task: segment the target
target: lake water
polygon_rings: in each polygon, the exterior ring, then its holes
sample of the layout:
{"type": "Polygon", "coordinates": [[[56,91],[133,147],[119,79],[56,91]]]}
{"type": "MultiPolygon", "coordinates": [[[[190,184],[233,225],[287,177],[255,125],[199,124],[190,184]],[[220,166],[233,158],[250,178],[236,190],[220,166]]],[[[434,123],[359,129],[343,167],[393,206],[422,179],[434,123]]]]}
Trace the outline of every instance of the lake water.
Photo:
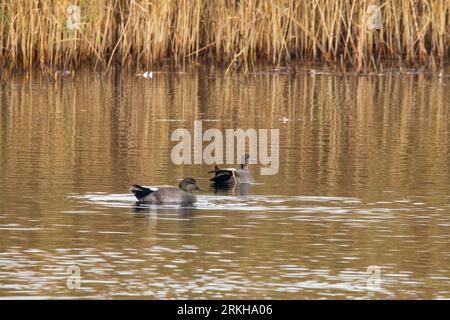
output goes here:
{"type": "Polygon", "coordinates": [[[450,77],[415,73],[403,75],[392,72],[379,76],[339,76],[301,71],[294,76],[266,71],[246,76],[223,77],[224,71],[197,67],[181,73],[163,68],[150,79],[127,74],[80,71],[74,77],[64,76],[53,82],[36,74],[32,76],[15,76],[0,83],[0,298],[134,298],[157,299],[190,298],[251,298],[300,299],[333,298],[450,298],[450,77]],[[212,165],[174,165],[171,160],[171,133],[178,128],[193,129],[194,120],[203,120],[203,128],[280,129],[279,174],[260,176],[260,164],[250,166],[257,184],[245,189],[215,191],[208,182],[212,165]],[[131,184],[177,184],[185,175],[194,177],[206,191],[198,194],[198,203],[192,208],[139,206],[128,190],[131,184]]]}

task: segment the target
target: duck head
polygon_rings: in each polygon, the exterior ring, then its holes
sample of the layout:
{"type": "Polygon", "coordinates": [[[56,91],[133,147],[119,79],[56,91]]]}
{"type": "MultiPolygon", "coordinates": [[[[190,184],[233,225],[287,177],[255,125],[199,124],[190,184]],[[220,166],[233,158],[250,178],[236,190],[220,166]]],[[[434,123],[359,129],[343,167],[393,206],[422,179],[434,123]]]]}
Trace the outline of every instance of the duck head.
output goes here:
{"type": "Polygon", "coordinates": [[[189,178],[185,178],[180,182],[178,187],[184,191],[189,192],[191,192],[195,190],[202,191],[204,191],[198,184],[195,179],[188,177],[189,178]]]}
{"type": "Polygon", "coordinates": [[[250,160],[250,156],[249,154],[245,154],[242,158],[240,164],[240,168],[242,169],[246,169],[248,166],[250,160]]]}

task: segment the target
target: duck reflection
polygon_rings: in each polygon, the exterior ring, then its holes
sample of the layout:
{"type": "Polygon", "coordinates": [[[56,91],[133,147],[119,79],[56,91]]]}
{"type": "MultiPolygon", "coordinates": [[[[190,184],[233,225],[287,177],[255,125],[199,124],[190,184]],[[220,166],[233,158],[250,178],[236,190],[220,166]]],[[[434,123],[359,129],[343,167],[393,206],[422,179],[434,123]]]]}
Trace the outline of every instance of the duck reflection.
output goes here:
{"type": "Polygon", "coordinates": [[[146,217],[148,214],[152,213],[160,215],[176,213],[183,217],[189,217],[193,215],[196,207],[190,206],[176,206],[166,207],[146,204],[141,202],[136,202],[133,210],[137,217],[146,217]]]}
{"type": "Polygon", "coordinates": [[[215,184],[210,187],[214,190],[214,194],[222,193],[234,195],[248,195],[253,185],[251,184],[245,184],[225,185],[215,185],[215,184]]]}

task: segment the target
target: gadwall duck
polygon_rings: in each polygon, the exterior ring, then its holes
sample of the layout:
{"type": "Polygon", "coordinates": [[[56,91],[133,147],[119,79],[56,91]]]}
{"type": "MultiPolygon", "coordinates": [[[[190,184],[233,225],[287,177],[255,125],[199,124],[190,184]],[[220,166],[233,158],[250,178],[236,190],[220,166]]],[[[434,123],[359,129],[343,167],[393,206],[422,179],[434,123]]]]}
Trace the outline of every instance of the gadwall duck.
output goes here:
{"type": "Polygon", "coordinates": [[[154,204],[183,204],[187,205],[195,203],[197,200],[196,196],[191,192],[195,190],[204,191],[197,183],[194,178],[185,178],[179,183],[178,187],[174,186],[166,185],[157,186],[153,187],[143,187],[139,185],[134,185],[129,189],[135,196],[139,202],[149,203],[154,204]]]}
{"type": "Polygon", "coordinates": [[[231,168],[221,169],[216,165],[214,170],[207,172],[210,173],[215,173],[214,177],[210,179],[215,186],[220,185],[234,185],[243,183],[248,184],[253,184],[254,182],[253,178],[248,168],[249,161],[250,157],[248,154],[244,154],[241,164],[239,168],[231,168]]]}

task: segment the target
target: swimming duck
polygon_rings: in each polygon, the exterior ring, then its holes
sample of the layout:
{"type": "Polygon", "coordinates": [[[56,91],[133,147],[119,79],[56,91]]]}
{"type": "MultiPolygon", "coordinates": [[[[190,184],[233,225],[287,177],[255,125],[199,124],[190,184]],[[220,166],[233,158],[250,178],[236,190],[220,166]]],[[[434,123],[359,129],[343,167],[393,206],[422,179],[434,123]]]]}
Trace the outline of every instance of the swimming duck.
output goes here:
{"type": "Polygon", "coordinates": [[[196,196],[191,192],[195,190],[204,191],[197,183],[194,178],[185,178],[179,183],[178,187],[169,185],[164,185],[152,187],[143,187],[139,185],[133,185],[130,190],[140,202],[150,203],[155,204],[185,204],[187,205],[195,203],[197,200],[196,196]]]}
{"type": "Polygon", "coordinates": [[[248,169],[248,166],[250,157],[248,154],[244,154],[241,164],[239,168],[231,168],[221,169],[216,165],[214,170],[207,172],[210,173],[215,173],[214,177],[210,179],[215,185],[233,185],[243,183],[251,184],[254,183],[253,177],[248,169]]]}

